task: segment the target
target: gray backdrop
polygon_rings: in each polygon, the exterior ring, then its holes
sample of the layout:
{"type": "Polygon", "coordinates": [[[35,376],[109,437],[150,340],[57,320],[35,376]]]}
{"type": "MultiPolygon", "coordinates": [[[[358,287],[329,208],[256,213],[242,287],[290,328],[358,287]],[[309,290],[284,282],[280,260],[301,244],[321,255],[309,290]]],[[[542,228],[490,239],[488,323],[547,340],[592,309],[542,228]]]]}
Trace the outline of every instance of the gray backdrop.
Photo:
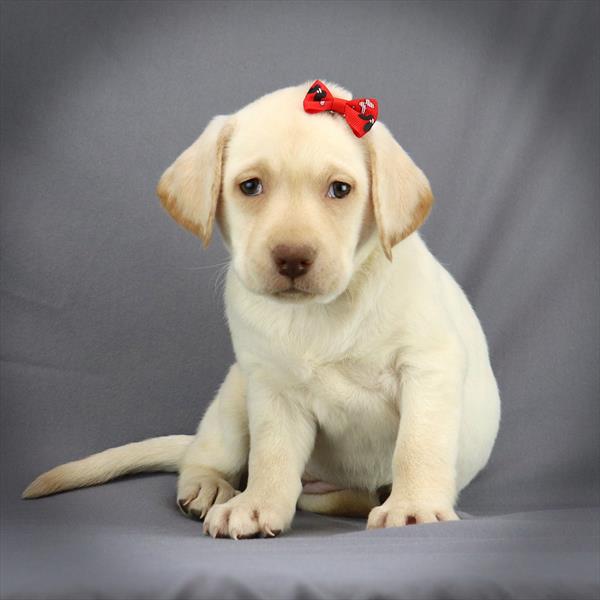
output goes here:
{"type": "Polygon", "coordinates": [[[598,397],[599,82],[598,3],[522,3],[246,2],[217,3],[3,2],[1,6],[2,260],[2,556],[2,597],[119,598],[301,597],[344,598],[593,597],[599,595],[600,420],[598,397]],[[362,521],[299,514],[295,530],[278,540],[235,542],[202,538],[199,525],[180,516],[174,506],[175,477],[171,475],[142,476],[34,502],[19,501],[19,492],[36,474],[54,465],[123,442],[166,433],[192,432],[233,358],[220,297],[222,264],[228,257],[218,237],[208,250],[166,216],[153,192],[162,170],[199,134],[212,115],[235,110],[268,91],[317,78],[328,79],[380,100],[382,118],[431,179],[438,202],[422,233],[429,245],[467,291],[486,330],[503,400],[503,423],[491,464],[460,498],[464,522],[364,533],[362,521]]]}

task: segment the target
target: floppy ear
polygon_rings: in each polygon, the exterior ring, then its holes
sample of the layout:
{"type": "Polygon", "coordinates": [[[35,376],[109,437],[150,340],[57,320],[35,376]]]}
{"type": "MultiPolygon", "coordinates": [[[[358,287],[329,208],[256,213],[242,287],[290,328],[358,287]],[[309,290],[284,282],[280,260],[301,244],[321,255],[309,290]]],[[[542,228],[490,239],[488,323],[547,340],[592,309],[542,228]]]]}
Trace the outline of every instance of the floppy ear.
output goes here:
{"type": "Polygon", "coordinates": [[[381,244],[388,259],[392,259],[392,247],[416,230],[424,221],[428,215],[433,204],[434,200],[427,178],[397,142],[387,128],[379,121],[372,129],[368,135],[371,176],[371,196],[381,244]]]}
{"type": "Polygon", "coordinates": [[[175,161],[164,173],[159,181],[156,192],[163,206],[176,221],[185,228],[201,238],[205,247],[210,242],[217,205],[221,192],[224,152],[225,146],[231,134],[232,126],[227,116],[218,116],[213,118],[198,139],[178,157],[175,161]]]}

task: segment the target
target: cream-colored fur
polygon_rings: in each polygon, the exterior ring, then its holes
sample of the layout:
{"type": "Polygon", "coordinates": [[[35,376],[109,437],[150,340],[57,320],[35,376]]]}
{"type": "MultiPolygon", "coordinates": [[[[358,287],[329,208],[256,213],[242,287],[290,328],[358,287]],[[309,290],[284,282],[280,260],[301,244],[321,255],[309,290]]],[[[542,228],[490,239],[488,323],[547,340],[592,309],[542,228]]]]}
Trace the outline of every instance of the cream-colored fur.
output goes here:
{"type": "MultiPolygon", "coordinates": [[[[175,219],[208,243],[216,219],[232,255],[225,291],[226,309],[236,360],[193,438],[174,436],[130,445],[54,469],[36,480],[24,493],[28,498],[97,482],[134,470],[163,468],[179,470],[178,503],[184,512],[204,519],[204,530],[211,535],[239,538],[275,534],[290,526],[296,507],[333,514],[368,514],[368,527],[386,527],[457,519],[453,508],[458,494],[486,464],[496,436],[500,413],[499,396],[481,326],[464,293],[415,232],[434,203],[427,179],[380,121],[363,139],[356,138],[338,114],[307,115],[301,107],[308,83],[266,95],[233,115],[216,117],[200,137],[164,174],[157,189],[164,206],[175,219]],[[276,268],[271,251],[279,245],[310,248],[314,255],[309,271],[292,282],[276,268]],[[338,489],[318,496],[302,494],[302,479],[327,482],[338,489]],[[253,177],[262,180],[262,192],[256,196],[243,195],[239,184],[253,177]],[[338,200],[327,193],[333,180],[351,184],[350,195],[338,200]],[[391,493],[380,506],[378,490],[391,484],[391,493]],[[243,493],[235,492],[246,469],[249,479],[243,493]]],[[[334,95],[349,98],[351,94],[334,84],[327,84],[334,95]]]]}

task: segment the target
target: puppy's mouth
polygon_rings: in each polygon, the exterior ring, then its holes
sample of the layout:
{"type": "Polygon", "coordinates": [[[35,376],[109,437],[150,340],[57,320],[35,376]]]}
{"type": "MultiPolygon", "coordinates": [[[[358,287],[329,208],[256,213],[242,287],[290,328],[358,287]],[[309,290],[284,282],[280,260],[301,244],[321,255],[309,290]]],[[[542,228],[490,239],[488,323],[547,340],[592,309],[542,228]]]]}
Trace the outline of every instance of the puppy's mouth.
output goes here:
{"type": "Polygon", "coordinates": [[[277,291],[272,294],[275,298],[290,302],[306,301],[314,297],[314,294],[300,289],[296,287],[292,284],[287,288],[283,290],[277,291]]]}

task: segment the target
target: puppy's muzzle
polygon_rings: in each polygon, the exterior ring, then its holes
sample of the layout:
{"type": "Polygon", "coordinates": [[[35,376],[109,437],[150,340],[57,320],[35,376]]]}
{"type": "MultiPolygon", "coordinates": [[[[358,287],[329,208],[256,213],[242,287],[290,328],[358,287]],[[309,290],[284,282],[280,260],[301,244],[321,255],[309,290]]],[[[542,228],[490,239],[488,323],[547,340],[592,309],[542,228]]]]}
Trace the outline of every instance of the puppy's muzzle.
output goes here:
{"type": "Polygon", "coordinates": [[[280,244],[275,247],[272,251],[272,256],[275,267],[279,274],[292,279],[292,280],[306,274],[310,269],[316,257],[316,251],[311,247],[306,245],[298,246],[291,246],[280,244]]]}

